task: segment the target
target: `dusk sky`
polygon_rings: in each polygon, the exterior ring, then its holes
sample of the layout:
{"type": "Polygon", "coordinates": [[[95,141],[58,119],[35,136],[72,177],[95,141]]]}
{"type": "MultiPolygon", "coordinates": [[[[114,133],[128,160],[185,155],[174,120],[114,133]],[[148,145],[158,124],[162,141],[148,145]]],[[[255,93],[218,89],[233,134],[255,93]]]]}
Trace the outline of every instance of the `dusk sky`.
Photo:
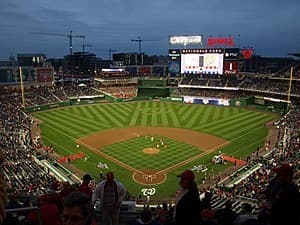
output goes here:
{"type": "MultiPolygon", "coordinates": [[[[142,42],[142,51],[146,54],[158,54],[167,55],[168,48],[172,48],[168,43],[169,36],[178,35],[193,35],[202,34],[205,42],[210,35],[227,37],[231,35],[235,38],[235,42],[241,46],[253,46],[255,53],[264,56],[285,56],[289,53],[300,52],[300,20],[299,16],[300,0],[281,1],[277,0],[252,0],[248,1],[236,0],[212,0],[206,1],[198,0],[83,0],[1,0],[0,15],[0,60],[7,60],[11,53],[15,56],[20,53],[44,53],[48,57],[62,57],[69,53],[69,42],[67,37],[52,36],[33,34],[33,32],[39,32],[67,34],[72,30],[74,35],[86,35],[85,43],[93,46],[85,48],[100,57],[108,58],[108,48],[115,49],[119,52],[138,52],[138,43],[131,42],[131,38],[136,40],[138,36],[147,41],[142,42]]],[[[73,51],[80,51],[83,40],[78,38],[73,38],[73,51]]]]}

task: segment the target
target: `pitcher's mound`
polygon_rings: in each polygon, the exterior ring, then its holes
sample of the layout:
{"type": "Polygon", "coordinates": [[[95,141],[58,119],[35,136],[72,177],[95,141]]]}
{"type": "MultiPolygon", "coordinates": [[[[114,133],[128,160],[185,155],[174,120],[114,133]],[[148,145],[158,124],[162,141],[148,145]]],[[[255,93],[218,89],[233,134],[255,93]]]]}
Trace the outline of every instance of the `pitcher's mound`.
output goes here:
{"type": "Polygon", "coordinates": [[[143,152],[146,154],[158,154],[160,150],[156,148],[146,148],[142,150],[144,151],[143,152]]]}

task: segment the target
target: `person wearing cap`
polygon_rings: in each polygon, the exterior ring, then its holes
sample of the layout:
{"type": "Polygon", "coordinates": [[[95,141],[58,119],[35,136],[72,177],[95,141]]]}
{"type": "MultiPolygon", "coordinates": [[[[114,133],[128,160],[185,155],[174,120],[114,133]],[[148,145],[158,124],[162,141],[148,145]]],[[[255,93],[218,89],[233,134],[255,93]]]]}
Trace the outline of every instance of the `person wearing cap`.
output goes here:
{"type": "Polygon", "coordinates": [[[91,200],[93,192],[93,191],[90,187],[89,185],[91,180],[93,180],[93,179],[89,174],[85,174],[83,177],[83,181],[81,185],[78,187],[78,191],[85,193],[91,200]]]}
{"type": "Polygon", "coordinates": [[[125,188],[122,183],[114,178],[114,174],[112,172],[108,172],[106,175],[106,179],[102,181],[97,185],[92,197],[92,201],[95,203],[97,199],[100,199],[100,206],[102,213],[102,215],[103,225],[118,225],[119,223],[120,206],[125,196],[126,191],[125,188]]]}
{"type": "Polygon", "coordinates": [[[181,173],[181,174],[177,176],[181,178],[179,183],[181,187],[180,188],[175,200],[174,215],[174,219],[175,225],[195,225],[200,223],[201,219],[200,217],[201,213],[201,203],[198,190],[195,181],[194,182],[195,177],[194,173],[190,170],[185,170],[185,171],[181,173]]]}
{"type": "Polygon", "coordinates": [[[293,181],[293,168],[288,164],[283,164],[275,169],[276,177],[274,180],[270,181],[269,185],[265,191],[265,195],[268,202],[270,206],[270,225],[289,224],[299,224],[300,222],[299,211],[300,213],[300,194],[297,185],[293,181]]]}

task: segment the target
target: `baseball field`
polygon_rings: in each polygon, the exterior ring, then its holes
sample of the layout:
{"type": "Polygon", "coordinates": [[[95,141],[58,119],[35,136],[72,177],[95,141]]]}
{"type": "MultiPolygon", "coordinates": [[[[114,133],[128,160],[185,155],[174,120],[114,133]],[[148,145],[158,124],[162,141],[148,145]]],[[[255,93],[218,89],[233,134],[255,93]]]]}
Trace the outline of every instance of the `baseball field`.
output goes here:
{"type": "Polygon", "coordinates": [[[99,179],[100,170],[104,174],[108,171],[113,171],[117,179],[121,181],[132,195],[140,195],[142,188],[155,188],[157,193],[151,198],[159,198],[170,197],[178,188],[178,180],[176,176],[185,169],[200,165],[206,165],[207,172],[196,171],[196,181],[201,182],[204,177],[217,175],[231,164],[215,165],[211,163],[211,158],[219,152],[238,158],[244,159],[259,146],[263,146],[268,131],[265,125],[268,121],[274,120],[278,115],[237,107],[221,107],[202,105],[194,105],[159,101],[141,101],[143,102],[111,103],[68,107],[35,113],[34,116],[43,121],[41,125],[42,136],[44,144],[53,146],[56,152],[62,156],[68,156],[82,152],[87,156],[70,162],[82,171],[90,173],[95,179],[99,179]]]}

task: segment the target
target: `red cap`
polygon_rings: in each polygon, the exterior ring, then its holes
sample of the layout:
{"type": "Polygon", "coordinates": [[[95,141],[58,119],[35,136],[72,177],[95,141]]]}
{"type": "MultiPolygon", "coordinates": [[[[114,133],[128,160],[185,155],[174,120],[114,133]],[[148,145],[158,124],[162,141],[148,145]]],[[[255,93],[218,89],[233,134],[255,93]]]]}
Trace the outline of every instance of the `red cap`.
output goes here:
{"type": "Polygon", "coordinates": [[[195,176],[193,172],[194,171],[188,170],[186,170],[179,175],[177,176],[180,177],[182,179],[194,180],[195,176]]]}
{"type": "Polygon", "coordinates": [[[292,176],[293,174],[293,168],[288,164],[282,164],[282,165],[276,168],[275,171],[278,177],[279,176],[292,176]]]}

